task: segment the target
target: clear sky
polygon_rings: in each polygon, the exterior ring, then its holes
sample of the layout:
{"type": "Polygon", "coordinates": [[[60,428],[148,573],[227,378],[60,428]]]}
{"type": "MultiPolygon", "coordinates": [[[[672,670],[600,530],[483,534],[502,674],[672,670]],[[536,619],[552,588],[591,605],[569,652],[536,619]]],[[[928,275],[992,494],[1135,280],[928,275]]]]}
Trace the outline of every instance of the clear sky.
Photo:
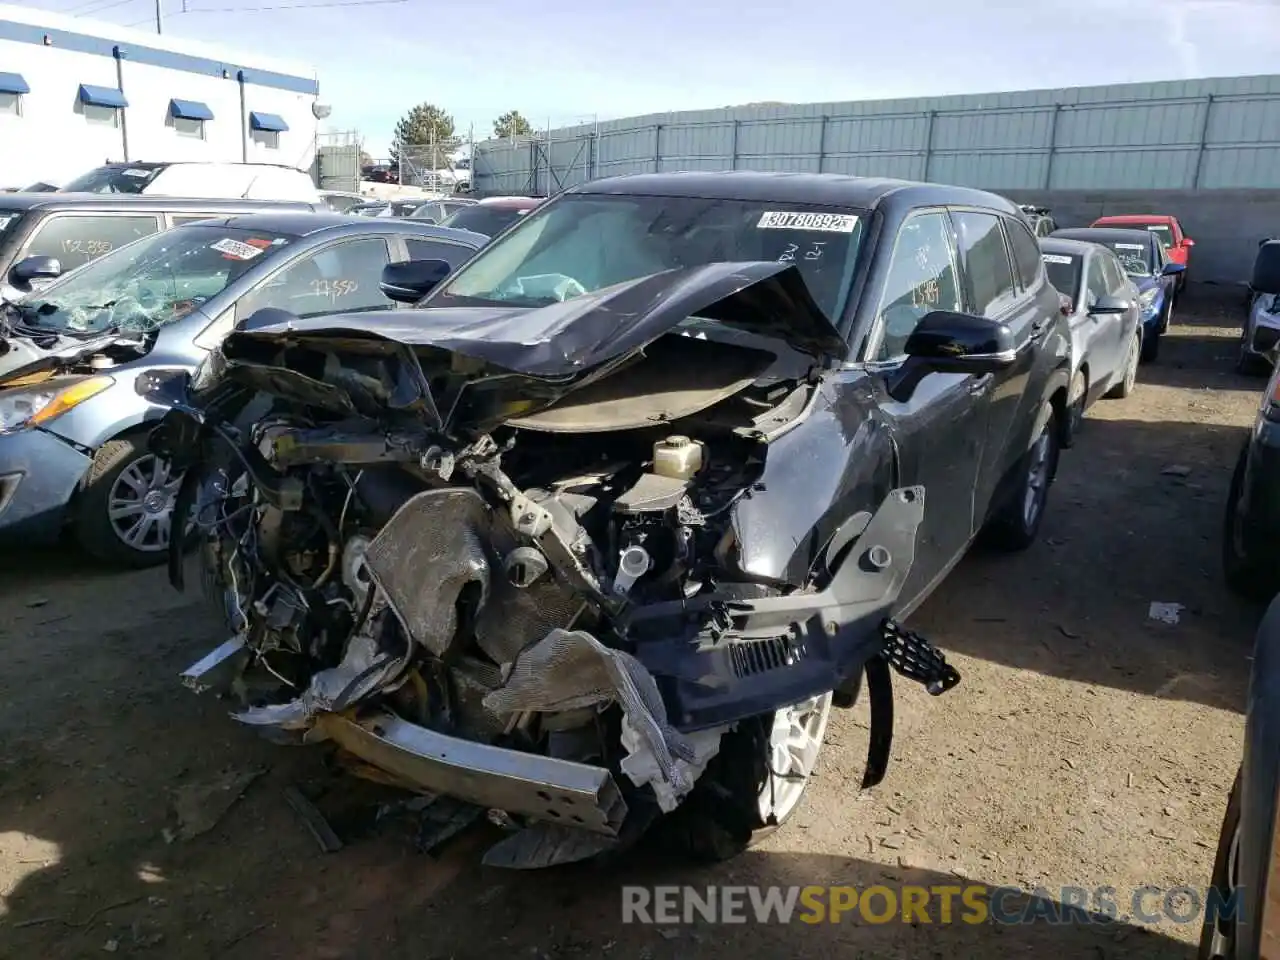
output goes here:
{"type": "MultiPolygon", "coordinates": [[[[446,4],[424,0],[287,10],[263,8],[340,2],[336,0],[184,0],[162,0],[165,32],[316,65],[323,102],[333,105],[329,129],[360,131],[370,154],[384,156],[396,121],[416,102],[432,101],[453,114],[459,134],[485,138],[496,115],[516,108],[540,128],[661,111],[725,106],[757,101],[805,102],[929,95],[1280,72],[1280,0],[793,0],[462,0],[446,4]]],[[[154,23],[154,0],[16,0],[27,5],[144,29],[154,23]]]]}

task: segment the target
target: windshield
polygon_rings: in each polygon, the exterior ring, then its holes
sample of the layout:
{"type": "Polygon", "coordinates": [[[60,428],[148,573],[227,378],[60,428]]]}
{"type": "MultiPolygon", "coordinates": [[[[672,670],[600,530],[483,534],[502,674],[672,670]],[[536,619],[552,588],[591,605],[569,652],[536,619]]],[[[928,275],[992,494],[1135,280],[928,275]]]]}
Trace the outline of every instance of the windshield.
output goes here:
{"type": "Polygon", "coordinates": [[[1044,253],[1042,257],[1050,283],[1060,292],[1075,302],[1079,299],[1079,289],[1082,272],[1082,258],[1074,255],[1044,253]]]}
{"type": "Polygon", "coordinates": [[[431,301],[432,305],[503,303],[539,306],[666,270],[735,261],[774,261],[796,263],[817,303],[833,321],[842,312],[862,234],[864,215],[861,211],[822,206],[755,201],[666,197],[568,194],[534,214],[511,233],[480,251],[431,301]]]}
{"type": "Polygon", "coordinates": [[[140,194],[155,178],[163,168],[158,166],[154,167],[111,165],[97,168],[67,183],[60,192],[118,193],[127,194],[140,194]]]}
{"type": "Polygon", "coordinates": [[[151,235],[101,257],[21,303],[23,323],[70,334],[94,333],[113,328],[144,332],[156,329],[193,312],[252,267],[275,254],[293,240],[294,236],[201,224],[194,224],[151,235]]]}
{"type": "Polygon", "coordinates": [[[1116,241],[1094,237],[1088,237],[1091,241],[1100,243],[1112,250],[1118,257],[1127,274],[1134,277],[1149,277],[1153,272],[1151,257],[1151,248],[1149,244],[1134,242],[1126,240],[1116,241]]]}
{"type": "Polygon", "coordinates": [[[530,211],[522,209],[480,204],[462,206],[440,221],[440,225],[467,230],[489,236],[495,235],[530,211]]]}

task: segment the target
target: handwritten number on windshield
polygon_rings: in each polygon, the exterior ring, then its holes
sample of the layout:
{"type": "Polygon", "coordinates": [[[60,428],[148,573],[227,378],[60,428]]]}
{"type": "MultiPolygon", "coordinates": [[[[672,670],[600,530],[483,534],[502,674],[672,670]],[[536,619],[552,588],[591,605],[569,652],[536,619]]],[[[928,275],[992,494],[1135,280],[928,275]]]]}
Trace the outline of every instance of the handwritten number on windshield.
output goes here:
{"type": "Polygon", "coordinates": [[[61,243],[63,252],[94,257],[102,255],[113,250],[113,244],[109,241],[98,240],[68,239],[61,243]]]}
{"type": "MultiPolygon", "coordinates": [[[[805,261],[817,261],[821,259],[826,245],[826,241],[817,241],[812,243],[802,256],[805,261]]],[[[788,243],[785,250],[778,258],[778,262],[792,263],[797,261],[797,256],[800,251],[800,245],[793,243],[788,243]]]]}

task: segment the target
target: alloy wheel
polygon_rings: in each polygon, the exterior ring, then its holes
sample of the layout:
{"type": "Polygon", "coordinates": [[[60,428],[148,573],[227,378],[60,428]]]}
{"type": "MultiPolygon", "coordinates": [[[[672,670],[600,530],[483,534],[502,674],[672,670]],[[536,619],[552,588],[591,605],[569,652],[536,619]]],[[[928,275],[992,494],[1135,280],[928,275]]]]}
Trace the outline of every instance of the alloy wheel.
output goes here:
{"type": "Polygon", "coordinates": [[[1131,393],[1136,382],[1141,350],[1139,336],[1135,335],[1131,340],[1126,362],[1124,377],[1124,389],[1126,394],[1131,393]]]}
{"type": "Polygon", "coordinates": [[[118,474],[108,497],[108,519],[117,538],[129,548],[142,552],[157,552],[167,549],[174,505],[181,477],[171,475],[168,464],[150,453],[134,460],[118,474]]]}
{"type": "Polygon", "coordinates": [[[1050,451],[1052,440],[1047,425],[1037,440],[1031,451],[1031,461],[1028,469],[1023,510],[1025,524],[1029,529],[1034,527],[1044,502],[1050,477],[1050,451]]]}
{"type": "Polygon", "coordinates": [[[781,823],[792,813],[798,804],[815,766],[823,741],[832,703],[831,692],[776,710],[767,748],[768,776],[759,797],[759,815],[764,823],[781,823]]]}

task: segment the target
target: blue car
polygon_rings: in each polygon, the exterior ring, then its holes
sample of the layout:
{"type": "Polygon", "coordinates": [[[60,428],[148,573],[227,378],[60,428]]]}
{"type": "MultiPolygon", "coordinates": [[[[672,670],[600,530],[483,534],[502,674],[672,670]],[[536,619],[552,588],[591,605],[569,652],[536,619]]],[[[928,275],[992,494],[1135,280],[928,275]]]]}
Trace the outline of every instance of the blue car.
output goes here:
{"type": "Polygon", "coordinates": [[[1171,321],[1177,279],[1186,269],[1185,265],[1169,261],[1157,234],[1146,230],[1110,228],[1071,228],[1055,230],[1050,237],[1077,240],[1101,244],[1113,251],[1138,290],[1143,329],[1142,360],[1146,363],[1157,359],[1161,335],[1166,332],[1171,321]]]}
{"type": "Polygon", "coordinates": [[[165,410],[134,390],[139,374],[156,370],[195,370],[202,359],[242,320],[261,308],[282,308],[300,316],[386,310],[413,293],[381,284],[384,266],[411,260],[444,261],[451,269],[464,262],[489,239],[484,235],[403,219],[373,219],[322,213],[271,213],[208,219],[147,236],[66,274],[44,289],[0,310],[0,540],[34,544],[56,540],[68,525],[87,552],[111,562],[143,567],[165,559],[177,480],[146,448],[146,434],[165,410]]]}

